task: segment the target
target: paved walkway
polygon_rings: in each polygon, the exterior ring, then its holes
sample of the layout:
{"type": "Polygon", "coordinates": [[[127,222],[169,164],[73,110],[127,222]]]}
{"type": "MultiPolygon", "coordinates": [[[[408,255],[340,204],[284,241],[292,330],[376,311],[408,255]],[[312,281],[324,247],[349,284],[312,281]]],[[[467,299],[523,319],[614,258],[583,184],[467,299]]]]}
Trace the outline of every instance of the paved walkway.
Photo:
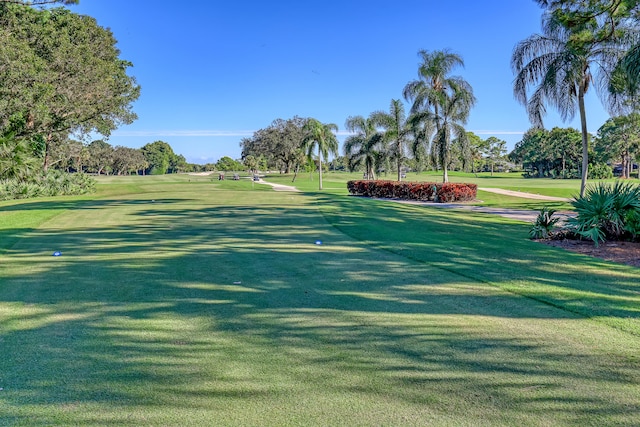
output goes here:
{"type": "Polygon", "coordinates": [[[549,196],[546,196],[538,194],[509,190],[497,188],[478,188],[478,190],[499,194],[507,195],[509,196],[525,198],[539,200],[554,201],[569,202],[575,199],[571,198],[565,198],[549,196]]]}
{"type": "MultiPolygon", "coordinates": [[[[540,211],[478,206],[454,203],[437,203],[420,201],[389,199],[380,199],[382,200],[391,201],[399,203],[419,205],[427,206],[435,208],[443,208],[467,210],[470,211],[502,216],[503,217],[525,222],[534,222],[540,211]]],[[[562,198],[502,189],[496,188],[479,188],[479,190],[512,196],[537,200],[558,201],[570,201],[574,199],[562,198]]],[[[257,183],[272,186],[275,191],[292,192],[300,192],[297,188],[287,185],[273,183],[260,179],[257,183]]],[[[561,222],[565,221],[573,214],[569,212],[559,212],[555,215],[559,217],[561,222]]]]}
{"type": "Polygon", "coordinates": [[[273,183],[259,179],[257,183],[272,186],[275,191],[288,192],[298,192],[300,191],[296,188],[292,186],[280,184],[273,183]]]}

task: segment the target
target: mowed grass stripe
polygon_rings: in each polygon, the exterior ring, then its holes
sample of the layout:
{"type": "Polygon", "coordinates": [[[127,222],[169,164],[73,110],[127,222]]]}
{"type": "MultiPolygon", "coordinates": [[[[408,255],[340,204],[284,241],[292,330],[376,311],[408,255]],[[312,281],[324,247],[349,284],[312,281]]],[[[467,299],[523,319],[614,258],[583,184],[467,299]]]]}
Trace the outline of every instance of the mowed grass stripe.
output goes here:
{"type": "MultiPolygon", "coordinates": [[[[24,236],[4,257],[0,286],[0,388],[0,425],[514,425],[584,425],[629,424],[639,415],[638,338],[568,312],[487,284],[497,273],[475,278],[467,271],[482,265],[475,252],[467,260],[454,248],[443,245],[436,260],[421,259],[420,247],[438,248],[434,243],[407,240],[407,248],[393,253],[387,249],[401,244],[404,235],[390,233],[383,243],[384,229],[367,225],[366,215],[382,217],[387,211],[368,206],[359,220],[339,199],[257,190],[191,182],[154,185],[151,179],[146,193],[101,199],[60,215],[24,236]],[[355,228],[335,227],[326,209],[341,208],[334,214],[355,228]],[[360,220],[365,237],[354,232],[360,220]],[[62,257],[51,257],[52,250],[63,250],[62,257]],[[446,266],[443,255],[454,255],[446,266]]],[[[398,211],[386,224],[406,225],[406,235],[417,232],[398,211]]],[[[474,226],[491,234],[491,222],[474,226]]]]}

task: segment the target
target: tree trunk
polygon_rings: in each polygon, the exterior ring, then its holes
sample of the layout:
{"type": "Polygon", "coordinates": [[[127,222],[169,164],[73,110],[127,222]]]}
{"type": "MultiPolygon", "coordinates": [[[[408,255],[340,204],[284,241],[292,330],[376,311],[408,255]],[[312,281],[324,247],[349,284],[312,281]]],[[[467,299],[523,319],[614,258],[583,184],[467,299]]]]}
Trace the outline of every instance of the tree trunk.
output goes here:
{"type": "Polygon", "coordinates": [[[49,167],[50,159],[50,147],[52,138],[52,134],[50,133],[49,133],[45,141],[45,152],[43,164],[43,170],[46,175],[47,172],[49,167]]]}
{"type": "Polygon", "coordinates": [[[401,163],[402,165],[401,158],[400,148],[400,144],[398,141],[398,151],[397,156],[398,154],[397,161],[397,172],[398,180],[400,183],[401,179],[401,163]]]}
{"type": "Polygon", "coordinates": [[[319,190],[322,190],[322,160],[321,155],[320,148],[318,148],[318,157],[319,163],[318,161],[319,169],[319,190]]]}
{"type": "Polygon", "coordinates": [[[584,100],[584,90],[581,84],[579,88],[578,99],[580,116],[582,137],[582,163],[580,195],[581,198],[584,197],[588,175],[588,134],[587,127],[586,114],[584,100]]]}

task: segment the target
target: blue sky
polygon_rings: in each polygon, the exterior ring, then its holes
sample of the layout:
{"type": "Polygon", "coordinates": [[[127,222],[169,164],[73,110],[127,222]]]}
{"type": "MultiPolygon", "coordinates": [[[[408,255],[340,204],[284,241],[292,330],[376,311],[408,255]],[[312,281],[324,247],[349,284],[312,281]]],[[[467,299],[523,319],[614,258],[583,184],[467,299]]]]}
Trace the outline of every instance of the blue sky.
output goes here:
{"type": "MultiPolygon", "coordinates": [[[[80,5],[71,7],[75,12],[92,16],[103,26],[112,28],[123,58],[135,64],[129,71],[142,87],[141,98],[133,105],[139,120],[115,131],[107,142],[137,148],[157,140],[167,141],[175,151],[195,163],[215,162],[222,156],[240,157],[239,141],[278,118],[309,117],[338,125],[342,141],[345,121],[351,115],[367,116],[374,110],[388,110],[391,99],[401,99],[404,86],[417,77],[418,51],[449,49],[463,56],[466,67],[455,72],[469,81],[478,100],[466,128],[486,139],[491,135],[506,140],[510,150],[530,126],[525,109],[513,99],[510,59],[513,48],[517,42],[540,30],[541,10],[533,0],[450,1],[418,0],[382,1],[377,0],[273,1],[218,1],[160,2],[121,0],[81,0],[80,5]]],[[[587,118],[590,132],[595,132],[609,116],[593,92],[587,101],[587,118]]],[[[551,108],[544,126],[579,126],[578,118],[564,124],[551,108]]]]}

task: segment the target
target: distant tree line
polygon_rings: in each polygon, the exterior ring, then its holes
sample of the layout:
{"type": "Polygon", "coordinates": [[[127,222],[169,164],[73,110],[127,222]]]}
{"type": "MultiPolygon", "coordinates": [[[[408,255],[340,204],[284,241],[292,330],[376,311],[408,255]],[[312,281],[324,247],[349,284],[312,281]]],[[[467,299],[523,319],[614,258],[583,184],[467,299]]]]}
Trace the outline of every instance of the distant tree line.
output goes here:
{"type": "MultiPolygon", "coordinates": [[[[582,136],[580,131],[572,128],[556,128],[549,131],[542,128],[533,128],[527,131],[508,156],[511,161],[522,166],[527,177],[576,178],[582,177],[582,136]]],[[[637,172],[640,159],[640,116],[637,112],[626,115],[618,116],[609,119],[601,126],[596,135],[588,134],[588,153],[590,177],[594,179],[602,179],[614,177],[614,173],[622,178],[630,178],[637,172]]]]}

